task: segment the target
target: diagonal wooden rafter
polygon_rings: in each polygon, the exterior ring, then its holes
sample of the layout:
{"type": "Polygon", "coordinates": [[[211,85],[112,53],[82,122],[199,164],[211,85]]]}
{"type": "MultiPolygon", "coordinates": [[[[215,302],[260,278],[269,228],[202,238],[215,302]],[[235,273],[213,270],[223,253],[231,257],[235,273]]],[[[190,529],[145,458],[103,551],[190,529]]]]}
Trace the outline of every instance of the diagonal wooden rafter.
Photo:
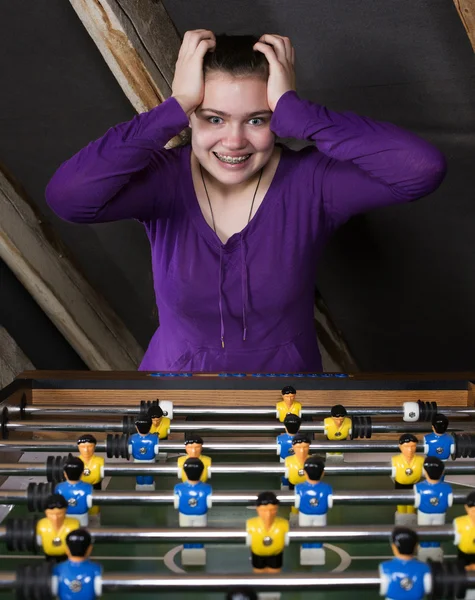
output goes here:
{"type": "Polygon", "coordinates": [[[0,165],[0,256],[50,319],[91,370],[135,370],[144,352],[130,333],[103,298],[99,296],[74,264],[67,250],[59,239],[44,222],[22,189],[5,168],[0,165]]]}
{"type": "MultiPolygon", "coordinates": [[[[180,45],[180,37],[160,0],[69,0],[72,6],[95,43],[128,99],[138,112],[143,112],[151,109],[170,96],[174,69],[180,45]]],[[[315,323],[319,336],[325,370],[339,371],[344,370],[358,371],[357,366],[341,334],[333,323],[328,310],[320,294],[316,290],[315,323]]],[[[170,147],[178,143],[179,139],[174,138],[166,147],[170,147]]]]}
{"type": "Polygon", "coordinates": [[[472,47],[475,52],[475,0],[453,0],[456,8],[458,12],[460,18],[464,26],[472,46],[472,47]]]}
{"type": "Polygon", "coordinates": [[[0,389],[2,389],[14,380],[16,376],[25,370],[30,370],[35,369],[33,365],[18,346],[13,338],[9,334],[5,328],[0,325],[0,389]]]}

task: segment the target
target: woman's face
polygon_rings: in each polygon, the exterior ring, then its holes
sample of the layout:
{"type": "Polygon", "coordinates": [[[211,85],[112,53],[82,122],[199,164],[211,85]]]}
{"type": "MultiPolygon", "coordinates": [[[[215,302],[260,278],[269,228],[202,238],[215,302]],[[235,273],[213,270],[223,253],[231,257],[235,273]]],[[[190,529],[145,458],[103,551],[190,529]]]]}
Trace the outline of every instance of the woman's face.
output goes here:
{"type": "Polygon", "coordinates": [[[257,76],[235,77],[222,72],[212,72],[206,76],[203,102],[189,118],[192,129],[192,150],[203,168],[220,183],[227,185],[239,184],[247,180],[260,170],[269,160],[273,152],[275,136],[270,129],[271,112],[267,100],[267,82],[257,76]]]}

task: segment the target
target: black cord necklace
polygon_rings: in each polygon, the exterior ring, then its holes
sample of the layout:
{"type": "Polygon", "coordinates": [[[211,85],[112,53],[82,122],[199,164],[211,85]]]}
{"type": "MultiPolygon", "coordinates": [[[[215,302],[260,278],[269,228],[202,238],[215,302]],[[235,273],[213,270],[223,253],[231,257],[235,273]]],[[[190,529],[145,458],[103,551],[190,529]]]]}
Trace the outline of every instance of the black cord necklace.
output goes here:
{"type": "MultiPolygon", "coordinates": [[[[206,194],[211,214],[213,227],[214,231],[217,236],[217,232],[213,210],[206,184],[204,177],[203,170],[201,164],[199,164],[200,171],[204,189],[206,194]]],[[[261,168],[259,177],[255,191],[253,196],[248,218],[247,225],[250,222],[252,214],[254,204],[257,193],[261,180],[264,168],[261,168]]]]}

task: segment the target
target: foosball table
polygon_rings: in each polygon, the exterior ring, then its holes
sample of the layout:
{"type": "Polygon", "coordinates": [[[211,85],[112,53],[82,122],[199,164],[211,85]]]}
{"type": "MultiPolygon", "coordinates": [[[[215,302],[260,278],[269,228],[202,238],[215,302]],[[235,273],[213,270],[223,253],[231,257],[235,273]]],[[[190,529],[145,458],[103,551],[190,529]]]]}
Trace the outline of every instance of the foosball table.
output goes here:
{"type": "MultiPolygon", "coordinates": [[[[444,524],[420,526],[408,516],[407,522],[427,546],[439,541],[443,561],[429,562],[430,594],[435,598],[472,597],[475,572],[460,566],[452,520],[465,514],[466,497],[475,487],[475,373],[438,375],[248,374],[26,372],[0,392],[0,546],[0,598],[48,599],[57,591],[53,561],[38,535],[38,519],[43,518],[48,499],[62,480],[69,454],[79,455],[78,439],[95,439],[95,455],[104,459],[99,483],[95,483],[90,496],[88,529],[94,545],[92,559],[103,567],[97,592],[117,600],[149,597],[151,592],[161,599],[188,598],[199,600],[232,597],[246,599],[254,592],[261,598],[306,599],[380,598],[382,579],[379,564],[393,557],[389,541],[395,522],[396,505],[415,505],[413,486],[394,488],[392,456],[399,454],[401,433],[417,436],[416,453],[425,455],[424,435],[431,433],[434,415],[443,413],[449,420],[448,432],[452,436],[451,457],[445,461],[445,480],[454,490],[444,524]],[[279,460],[276,437],[284,433],[284,419],[279,420],[276,405],[284,400],[283,389],[294,389],[299,405],[299,432],[308,438],[309,454],[324,457],[325,482],[332,487],[332,502],[325,524],[318,526],[300,526],[295,505],[296,490],[288,480],[287,463],[279,460]],[[290,520],[282,568],[260,573],[252,562],[246,521],[256,517],[256,500],[261,492],[274,492],[278,500],[278,516],[290,520]],[[210,458],[207,483],[212,486],[205,527],[181,519],[176,487],[183,479],[183,455],[191,456],[184,442],[196,447],[201,437],[203,454],[210,458]],[[148,460],[133,460],[135,450],[130,437],[138,433],[136,422],[152,418],[154,406],[165,419],[157,439],[158,455],[148,460]],[[334,406],[344,407],[352,428],[341,438],[329,435],[325,422],[334,406]],[[321,553],[316,563],[302,561],[302,548],[318,546],[321,553]]],[[[70,586],[72,595],[80,600],[81,585],[70,586]]],[[[272,544],[271,535],[262,544],[272,544]]]]}

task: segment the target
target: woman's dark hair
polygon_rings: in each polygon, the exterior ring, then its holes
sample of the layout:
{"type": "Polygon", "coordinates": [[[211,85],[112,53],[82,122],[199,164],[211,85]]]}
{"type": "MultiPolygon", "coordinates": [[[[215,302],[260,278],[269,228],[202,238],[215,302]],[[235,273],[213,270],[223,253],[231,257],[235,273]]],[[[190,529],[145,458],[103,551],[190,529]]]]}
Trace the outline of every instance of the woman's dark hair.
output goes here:
{"type": "Polygon", "coordinates": [[[269,74],[269,64],[264,54],[258,51],[253,50],[253,46],[257,42],[259,38],[251,35],[223,35],[216,35],[216,45],[214,51],[206,53],[204,58],[203,65],[205,75],[210,72],[215,71],[221,71],[237,77],[253,75],[261,77],[267,81],[269,74]]]}

